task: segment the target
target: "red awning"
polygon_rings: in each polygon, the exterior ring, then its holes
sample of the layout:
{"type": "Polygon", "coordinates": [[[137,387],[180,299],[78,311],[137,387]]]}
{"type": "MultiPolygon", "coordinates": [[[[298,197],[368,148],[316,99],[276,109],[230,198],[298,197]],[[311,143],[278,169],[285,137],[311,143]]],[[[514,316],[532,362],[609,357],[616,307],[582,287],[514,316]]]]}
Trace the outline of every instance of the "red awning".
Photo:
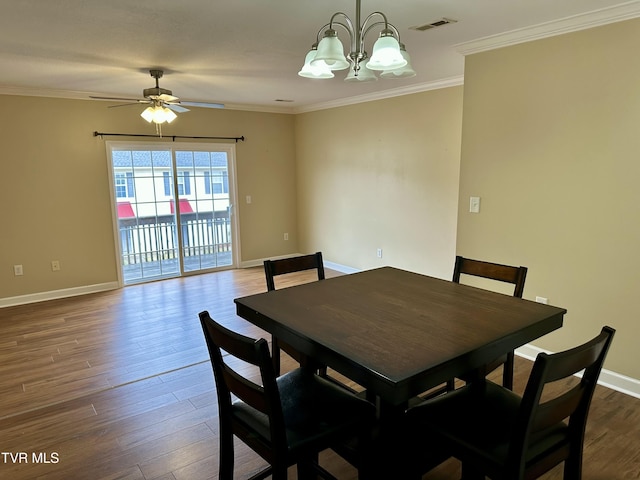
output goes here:
{"type": "MultiPolygon", "coordinates": [[[[191,213],[195,213],[191,206],[188,199],[179,199],[179,210],[181,214],[191,213]]],[[[170,200],[170,210],[172,214],[175,213],[175,205],[174,200],[170,200]]]]}
{"type": "Polygon", "coordinates": [[[126,202],[118,202],[117,204],[118,214],[118,218],[122,219],[123,218],[131,218],[135,217],[135,214],[132,207],[130,202],[124,201],[126,202]]]}

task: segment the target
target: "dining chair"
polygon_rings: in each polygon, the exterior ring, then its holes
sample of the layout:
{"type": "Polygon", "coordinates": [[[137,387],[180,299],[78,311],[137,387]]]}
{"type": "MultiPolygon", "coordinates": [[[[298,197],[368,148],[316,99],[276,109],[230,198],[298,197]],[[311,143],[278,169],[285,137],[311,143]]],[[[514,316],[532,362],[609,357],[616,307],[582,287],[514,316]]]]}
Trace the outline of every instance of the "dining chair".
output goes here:
{"type": "Polygon", "coordinates": [[[450,393],[427,401],[407,411],[405,418],[408,436],[427,438],[436,445],[447,448],[450,454],[462,462],[463,479],[477,478],[484,479],[485,475],[494,480],[517,480],[537,478],[564,461],[564,479],[569,480],[581,480],[583,445],[589,408],[600,372],[615,332],[613,328],[605,326],[597,337],[577,347],[555,354],[540,353],[535,360],[528,382],[522,396],[486,379],[466,385],[450,393]],[[581,379],[573,376],[583,371],[581,379]]]}
{"type": "MultiPolygon", "coordinates": [[[[514,284],[513,297],[522,298],[528,267],[518,266],[520,267],[499,264],[466,258],[461,256],[456,256],[453,277],[452,281],[459,284],[461,275],[466,275],[485,278],[496,281],[514,284]]],[[[502,382],[503,386],[509,389],[513,389],[514,351],[510,351],[505,355],[493,361],[463,378],[467,382],[475,378],[482,378],[495,370],[502,365],[503,367],[503,378],[502,382]]],[[[453,379],[446,384],[449,391],[453,390],[454,386],[453,379]]]]}
{"type": "MultiPolygon", "coordinates": [[[[264,266],[267,288],[268,291],[276,290],[275,277],[286,274],[309,270],[316,270],[318,280],[325,280],[325,275],[321,251],[312,254],[274,260],[264,260],[264,266]]],[[[272,335],[272,359],[276,375],[280,375],[280,362],[281,364],[280,350],[284,351],[299,363],[305,362],[305,357],[301,353],[291,346],[280,340],[276,337],[272,335]]],[[[320,369],[320,374],[326,377],[326,367],[322,366],[320,369]]]]}
{"type": "Polygon", "coordinates": [[[365,442],[375,420],[375,409],[373,405],[306,369],[297,368],[279,377],[275,375],[266,340],[247,337],[230,330],[213,320],[206,310],[199,315],[209,353],[215,379],[218,402],[220,427],[219,440],[220,450],[219,479],[232,480],[234,467],[234,435],[247,445],[269,463],[269,467],[253,476],[251,480],[263,479],[272,474],[272,480],[286,480],[288,466],[297,465],[299,479],[316,478],[315,473],[326,479],[336,479],[318,464],[318,453],[354,436],[365,442]],[[247,365],[254,366],[258,369],[247,370],[247,365]],[[256,372],[254,376],[247,376],[248,371],[256,372]]]}

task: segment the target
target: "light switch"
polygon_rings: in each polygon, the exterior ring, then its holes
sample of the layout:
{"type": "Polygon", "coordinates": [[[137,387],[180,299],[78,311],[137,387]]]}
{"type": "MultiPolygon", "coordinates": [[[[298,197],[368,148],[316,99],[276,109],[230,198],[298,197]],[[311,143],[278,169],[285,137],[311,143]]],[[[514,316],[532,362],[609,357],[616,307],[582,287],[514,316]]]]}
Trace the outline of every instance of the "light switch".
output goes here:
{"type": "Polygon", "coordinates": [[[470,201],[469,212],[474,213],[479,213],[480,209],[480,197],[470,197],[470,201]]]}

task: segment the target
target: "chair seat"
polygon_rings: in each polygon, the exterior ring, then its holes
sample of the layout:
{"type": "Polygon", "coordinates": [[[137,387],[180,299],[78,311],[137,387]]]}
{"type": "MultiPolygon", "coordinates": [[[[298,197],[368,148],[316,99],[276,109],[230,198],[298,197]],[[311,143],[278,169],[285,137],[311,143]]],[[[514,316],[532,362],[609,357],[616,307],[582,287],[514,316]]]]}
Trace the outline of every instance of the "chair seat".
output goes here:
{"type": "MultiPolygon", "coordinates": [[[[504,470],[513,436],[513,430],[520,407],[521,397],[507,389],[488,381],[481,381],[474,384],[467,385],[455,391],[428,401],[407,411],[407,420],[409,424],[420,423],[428,426],[430,430],[442,438],[451,441],[451,448],[454,455],[462,460],[468,459],[474,465],[481,465],[484,472],[494,472],[495,478],[501,478],[499,473],[504,470]]],[[[526,460],[528,464],[534,463],[543,453],[560,448],[563,443],[569,444],[568,426],[560,421],[531,439],[526,460]]]]}
{"type": "MultiPolygon", "coordinates": [[[[363,424],[371,423],[375,418],[375,406],[363,399],[359,398],[337,385],[307,370],[297,368],[276,379],[280,393],[288,446],[290,451],[295,455],[295,451],[312,448],[319,450],[330,447],[336,437],[344,437],[345,431],[351,431],[355,435],[360,431],[363,424]]],[[[232,406],[237,418],[262,437],[263,442],[271,441],[267,416],[240,401],[235,401],[232,406]]]]}

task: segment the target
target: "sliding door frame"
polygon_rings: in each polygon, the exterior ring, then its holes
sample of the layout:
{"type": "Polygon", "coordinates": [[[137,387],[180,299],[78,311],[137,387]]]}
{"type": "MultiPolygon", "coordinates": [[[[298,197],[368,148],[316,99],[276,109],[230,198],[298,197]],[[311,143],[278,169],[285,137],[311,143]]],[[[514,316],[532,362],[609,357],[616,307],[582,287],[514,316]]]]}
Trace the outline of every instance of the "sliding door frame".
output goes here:
{"type": "Polygon", "coordinates": [[[159,141],[144,142],[106,141],[106,150],[114,241],[118,281],[120,287],[138,283],[182,276],[187,276],[221,270],[237,268],[241,260],[240,247],[240,234],[237,197],[236,152],[235,143],[191,143],[159,141]],[[174,275],[169,274],[157,277],[143,278],[138,282],[125,283],[122,261],[123,255],[121,242],[115,179],[112,156],[113,150],[170,151],[171,159],[172,190],[172,199],[175,206],[176,232],[178,253],[179,271],[174,275]],[[178,189],[178,172],[179,168],[176,163],[176,151],[211,152],[225,152],[227,160],[229,209],[231,236],[231,264],[189,271],[185,271],[184,264],[184,247],[183,230],[180,215],[180,197],[178,189]]]}

